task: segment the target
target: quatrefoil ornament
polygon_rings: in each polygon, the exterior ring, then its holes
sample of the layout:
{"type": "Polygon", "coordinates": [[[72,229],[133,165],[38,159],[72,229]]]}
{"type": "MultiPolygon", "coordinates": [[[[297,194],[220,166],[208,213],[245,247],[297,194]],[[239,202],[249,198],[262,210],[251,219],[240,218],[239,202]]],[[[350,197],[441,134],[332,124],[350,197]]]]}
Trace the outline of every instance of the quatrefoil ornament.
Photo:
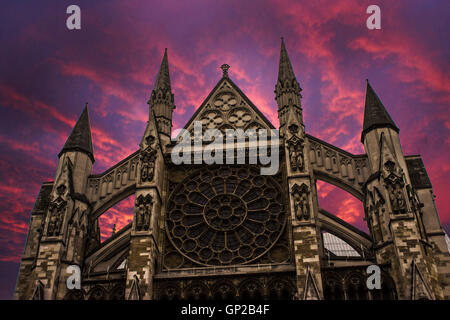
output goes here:
{"type": "Polygon", "coordinates": [[[215,106],[222,111],[228,111],[237,105],[237,100],[233,93],[223,93],[216,97],[214,104],[215,106]]]}
{"type": "Polygon", "coordinates": [[[219,112],[211,111],[210,112],[206,112],[202,117],[201,120],[203,127],[203,128],[208,129],[215,128],[219,126],[223,123],[223,121],[222,117],[219,112]]]}
{"type": "Polygon", "coordinates": [[[228,119],[230,123],[239,128],[243,127],[249,123],[252,119],[250,112],[244,109],[235,109],[230,115],[228,119]]]}

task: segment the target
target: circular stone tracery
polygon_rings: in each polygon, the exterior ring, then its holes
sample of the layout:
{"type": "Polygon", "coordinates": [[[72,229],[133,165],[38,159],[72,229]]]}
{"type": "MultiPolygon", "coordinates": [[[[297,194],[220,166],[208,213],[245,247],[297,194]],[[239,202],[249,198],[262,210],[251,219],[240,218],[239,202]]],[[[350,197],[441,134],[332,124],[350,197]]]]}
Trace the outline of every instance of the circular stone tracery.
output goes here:
{"type": "Polygon", "coordinates": [[[245,219],[247,210],[245,205],[243,201],[234,195],[222,194],[213,198],[209,201],[205,207],[204,217],[209,226],[219,231],[229,231],[234,229],[240,225],[245,219]]]}
{"type": "Polygon", "coordinates": [[[228,93],[223,93],[217,96],[214,102],[214,105],[218,108],[223,111],[227,111],[236,106],[237,102],[237,100],[234,94],[230,93],[226,92],[228,93]]]}
{"type": "Polygon", "coordinates": [[[238,166],[213,166],[196,171],[176,187],[171,194],[166,219],[166,229],[170,240],[177,250],[184,256],[197,263],[205,265],[222,265],[246,263],[256,259],[266,253],[276,242],[280,236],[284,227],[286,218],[283,197],[279,184],[270,176],[261,176],[259,168],[238,166]]]}

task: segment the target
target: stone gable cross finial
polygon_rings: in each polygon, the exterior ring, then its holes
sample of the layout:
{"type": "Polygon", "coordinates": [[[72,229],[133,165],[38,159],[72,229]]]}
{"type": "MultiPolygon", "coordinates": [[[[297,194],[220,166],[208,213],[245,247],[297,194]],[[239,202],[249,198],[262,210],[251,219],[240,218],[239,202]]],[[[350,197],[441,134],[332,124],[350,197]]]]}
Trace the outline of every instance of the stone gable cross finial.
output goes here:
{"type": "Polygon", "coordinates": [[[231,67],[227,64],[223,64],[222,66],[221,64],[221,68],[223,72],[223,77],[228,77],[228,69],[231,67]]]}

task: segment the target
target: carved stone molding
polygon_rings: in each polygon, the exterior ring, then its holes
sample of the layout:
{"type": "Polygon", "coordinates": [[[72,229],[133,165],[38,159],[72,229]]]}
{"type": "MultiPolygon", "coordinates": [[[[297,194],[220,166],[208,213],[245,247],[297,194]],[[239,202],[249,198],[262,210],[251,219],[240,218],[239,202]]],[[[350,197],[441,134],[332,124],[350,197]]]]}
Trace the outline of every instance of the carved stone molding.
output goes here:
{"type": "Polygon", "coordinates": [[[253,117],[252,116],[251,112],[246,108],[241,107],[239,108],[235,108],[229,113],[228,118],[228,122],[237,128],[242,128],[244,127],[251,122],[253,117]]]}
{"type": "Polygon", "coordinates": [[[202,114],[200,121],[202,122],[203,130],[215,128],[223,124],[224,122],[223,118],[220,112],[218,111],[210,110],[202,114]]]}
{"type": "Polygon", "coordinates": [[[236,96],[232,93],[228,92],[224,92],[216,96],[215,100],[214,101],[214,106],[218,108],[219,110],[227,112],[228,111],[233,108],[237,105],[237,101],[236,96]]]}

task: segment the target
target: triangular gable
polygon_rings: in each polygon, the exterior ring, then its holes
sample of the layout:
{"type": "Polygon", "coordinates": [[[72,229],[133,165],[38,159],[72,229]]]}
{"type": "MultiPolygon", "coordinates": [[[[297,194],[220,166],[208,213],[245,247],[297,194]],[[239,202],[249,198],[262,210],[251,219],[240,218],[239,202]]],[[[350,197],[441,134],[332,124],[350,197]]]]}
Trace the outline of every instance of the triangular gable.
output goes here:
{"type": "Polygon", "coordinates": [[[146,149],[149,145],[147,139],[148,137],[152,136],[156,143],[155,145],[161,150],[161,153],[163,150],[160,135],[160,134],[157,129],[156,115],[155,114],[153,109],[150,109],[150,113],[149,120],[146,127],[144,134],[139,145],[141,149],[142,150],[146,149]]]}
{"type": "Polygon", "coordinates": [[[412,263],[412,289],[411,300],[434,300],[434,297],[428,285],[419,269],[414,261],[412,263]]]}
{"type": "Polygon", "coordinates": [[[129,295],[127,300],[141,300],[141,297],[139,287],[139,281],[136,275],[134,275],[133,281],[129,295]]]}
{"type": "Polygon", "coordinates": [[[309,266],[307,270],[307,271],[305,287],[304,296],[303,300],[320,300],[320,294],[312,273],[311,272],[309,266]]]}
{"type": "Polygon", "coordinates": [[[232,128],[245,130],[250,128],[257,129],[255,128],[276,129],[273,125],[238,87],[230,78],[224,76],[219,81],[214,88],[186,124],[183,129],[192,130],[194,121],[198,121],[207,122],[206,128],[214,128],[221,129],[232,128]]]}
{"type": "Polygon", "coordinates": [[[379,154],[380,158],[379,159],[379,172],[382,172],[384,164],[388,161],[391,161],[395,163],[398,169],[398,162],[394,151],[388,143],[387,144],[386,138],[384,132],[382,132],[380,138],[380,142],[379,147],[380,145],[379,154]]]}
{"type": "Polygon", "coordinates": [[[44,287],[43,283],[39,280],[38,280],[35,286],[31,300],[44,300],[44,287]]]}
{"type": "Polygon", "coordinates": [[[64,195],[67,191],[69,195],[74,195],[73,178],[73,166],[72,162],[68,156],[64,161],[62,168],[59,174],[55,179],[52,192],[52,199],[53,201],[61,196],[61,186],[65,186],[64,195]]]}

